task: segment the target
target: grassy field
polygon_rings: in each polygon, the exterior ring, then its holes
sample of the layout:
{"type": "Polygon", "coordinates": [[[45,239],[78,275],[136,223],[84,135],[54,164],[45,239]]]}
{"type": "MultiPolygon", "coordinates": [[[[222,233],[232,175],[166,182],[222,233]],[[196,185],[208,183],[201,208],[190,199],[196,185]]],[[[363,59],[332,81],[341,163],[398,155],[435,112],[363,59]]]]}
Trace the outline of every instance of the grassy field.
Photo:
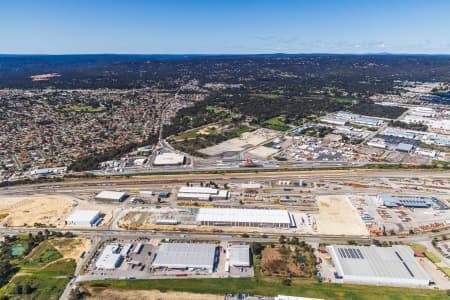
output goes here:
{"type": "Polygon", "coordinates": [[[93,107],[88,105],[76,105],[68,107],[62,109],[63,112],[84,112],[95,113],[102,112],[104,109],[100,107],[96,108],[93,107]]]}
{"type": "Polygon", "coordinates": [[[70,260],[65,259],[54,263],[50,264],[43,268],[29,269],[21,269],[20,273],[15,276],[9,283],[0,289],[0,298],[7,296],[11,298],[24,299],[30,299],[45,300],[58,299],[70,279],[70,276],[74,273],[76,265],[74,260],[70,259],[70,260]],[[18,293],[19,286],[22,287],[22,293],[18,293]]]}
{"type": "Polygon", "coordinates": [[[279,99],[283,96],[275,94],[264,94],[260,93],[258,94],[252,94],[252,96],[258,97],[266,99],[273,100],[279,99]]]}
{"type": "Polygon", "coordinates": [[[290,127],[286,124],[284,116],[278,116],[280,117],[275,117],[271,119],[265,121],[263,125],[268,128],[274,130],[281,131],[285,131],[289,129],[290,127]]]}
{"type": "Polygon", "coordinates": [[[5,285],[0,290],[0,300],[4,297],[9,297],[9,299],[57,299],[67,284],[77,265],[73,259],[64,259],[62,255],[45,239],[29,253],[26,257],[18,258],[14,260],[17,265],[20,269],[18,273],[5,285]]]}
{"type": "Polygon", "coordinates": [[[48,241],[44,241],[37,247],[21,262],[20,267],[39,267],[61,258],[62,256],[54,247],[50,245],[48,241]]]}
{"type": "Polygon", "coordinates": [[[246,293],[273,296],[280,294],[329,299],[377,300],[390,299],[408,300],[413,299],[445,299],[447,294],[443,291],[438,291],[418,289],[407,289],[388,287],[353,285],[325,284],[310,280],[293,279],[290,286],[283,285],[281,278],[264,277],[264,279],[233,278],[217,279],[175,279],[147,280],[119,281],[121,280],[87,282],[86,285],[99,289],[112,288],[141,290],[184,291],[194,293],[205,293],[222,295],[226,293],[246,293]]]}

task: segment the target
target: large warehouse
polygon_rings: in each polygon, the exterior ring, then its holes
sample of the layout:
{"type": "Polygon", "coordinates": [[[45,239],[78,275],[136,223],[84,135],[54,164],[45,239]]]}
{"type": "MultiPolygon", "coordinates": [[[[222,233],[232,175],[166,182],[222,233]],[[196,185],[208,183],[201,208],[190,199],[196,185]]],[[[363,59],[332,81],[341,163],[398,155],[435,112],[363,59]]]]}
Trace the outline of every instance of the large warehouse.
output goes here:
{"type": "Polygon", "coordinates": [[[377,197],[378,202],[382,205],[388,207],[395,207],[402,206],[406,207],[425,208],[431,207],[433,204],[433,202],[432,198],[415,197],[401,196],[393,196],[386,194],[379,194],[377,197]]]}
{"type": "Polygon", "coordinates": [[[166,152],[156,155],[153,164],[157,166],[158,166],[181,165],[185,163],[185,156],[180,154],[169,152],[166,152]]]}
{"type": "Polygon", "coordinates": [[[415,259],[413,250],[410,247],[397,245],[390,247],[378,247],[372,246],[368,247],[360,246],[348,246],[332,245],[327,247],[329,253],[333,261],[338,276],[342,277],[344,283],[394,286],[422,288],[428,287],[431,281],[430,277],[415,259]]]}
{"type": "Polygon", "coordinates": [[[98,258],[95,264],[96,268],[100,269],[111,270],[116,268],[120,266],[123,260],[123,256],[120,254],[119,249],[119,245],[115,244],[110,244],[105,246],[105,247],[98,258]]]}
{"type": "Polygon", "coordinates": [[[220,190],[208,187],[200,187],[186,186],[182,186],[179,190],[177,197],[178,200],[198,200],[202,201],[215,200],[225,200],[229,198],[229,192],[225,190],[220,190]]]}
{"type": "Polygon", "coordinates": [[[227,249],[229,257],[229,262],[230,266],[235,267],[250,267],[251,263],[250,262],[250,250],[249,245],[232,245],[227,249]]]}
{"type": "Polygon", "coordinates": [[[215,261],[218,256],[216,244],[200,243],[163,243],[157,251],[155,259],[151,267],[156,268],[183,269],[207,270],[211,273],[214,269],[215,261]]]}
{"type": "Polygon", "coordinates": [[[123,192],[111,191],[103,191],[99,193],[95,196],[96,201],[97,200],[101,200],[116,201],[121,202],[125,200],[128,196],[127,194],[123,192]]]}
{"type": "Polygon", "coordinates": [[[257,209],[247,209],[225,208],[199,208],[198,212],[196,216],[196,221],[202,225],[213,226],[225,226],[248,227],[287,228],[296,227],[295,221],[293,215],[289,212],[285,210],[257,209]]]}
{"type": "Polygon", "coordinates": [[[76,226],[95,226],[99,224],[101,220],[101,215],[99,211],[89,210],[78,210],[74,212],[65,220],[65,225],[76,226]]]}

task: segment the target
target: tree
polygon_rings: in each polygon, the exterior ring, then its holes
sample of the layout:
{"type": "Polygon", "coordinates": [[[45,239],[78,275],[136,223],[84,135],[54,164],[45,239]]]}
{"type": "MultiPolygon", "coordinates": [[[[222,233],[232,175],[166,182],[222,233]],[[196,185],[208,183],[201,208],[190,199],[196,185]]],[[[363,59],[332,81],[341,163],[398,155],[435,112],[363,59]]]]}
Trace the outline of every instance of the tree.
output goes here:
{"type": "Polygon", "coordinates": [[[28,284],[26,284],[24,290],[25,294],[31,294],[33,292],[33,288],[28,284]]]}
{"type": "Polygon", "coordinates": [[[23,293],[23,286],[21,285],[16,285],[16,289],[15,293],[20,295],[21,294],[23,293]]]}

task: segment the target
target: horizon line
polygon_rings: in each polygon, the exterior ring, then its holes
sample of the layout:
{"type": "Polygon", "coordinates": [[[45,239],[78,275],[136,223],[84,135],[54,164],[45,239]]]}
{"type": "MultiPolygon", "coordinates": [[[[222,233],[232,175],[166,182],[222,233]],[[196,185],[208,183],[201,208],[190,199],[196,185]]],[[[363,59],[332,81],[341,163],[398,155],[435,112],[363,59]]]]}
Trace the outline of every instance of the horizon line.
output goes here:
{"type": "Polygon", "coordinates": [[[250,56],[273,55],[401,55],[424,56],[450,56],[450,53],[425,53],[403,52],[370,52],[358,53],[320,52],[303,52],[295,53],[277,52],[255,53],[126,53],[104,52],[99,52],[97,53],[0,53],[0,56],[68,56],[72,55],[79,56],[102,55],[131,56],[250,56]]]}

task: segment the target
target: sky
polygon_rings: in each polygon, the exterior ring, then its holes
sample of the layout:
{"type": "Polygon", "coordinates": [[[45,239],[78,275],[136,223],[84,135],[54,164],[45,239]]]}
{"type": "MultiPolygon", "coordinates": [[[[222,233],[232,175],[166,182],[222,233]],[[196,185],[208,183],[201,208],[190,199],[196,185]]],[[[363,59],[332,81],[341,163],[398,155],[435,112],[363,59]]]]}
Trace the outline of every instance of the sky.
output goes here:
{"type": "Polygon", "coordinates": [[[450,0],[254,0],[154,0],[0,0],[0,54],[80,54],[103,53],[152,54],[248,54],[271,53],[385,53],[450,54],[450,0]]]}

